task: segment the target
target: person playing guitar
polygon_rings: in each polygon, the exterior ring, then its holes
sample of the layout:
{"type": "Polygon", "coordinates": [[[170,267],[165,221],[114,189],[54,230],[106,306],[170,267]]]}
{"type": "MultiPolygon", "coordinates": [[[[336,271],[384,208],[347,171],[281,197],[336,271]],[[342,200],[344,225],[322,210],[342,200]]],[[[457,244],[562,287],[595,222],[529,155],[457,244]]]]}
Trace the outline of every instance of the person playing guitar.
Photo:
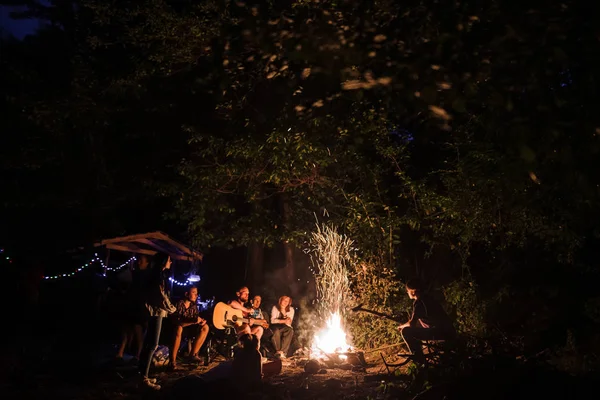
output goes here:
{"type": "Polygon", "coordinates": [[[253,309],[243,306],[249,301],[249,289],[244,286],[239,289],[236,293],[236,298],[228,303],[233,309],[241,310],[244,317],[249,319],[248,323],[244,323],[235,329],[238,337],[244,334],[253,334],[259,339],[259,344],[263,335],[264,329],[259,319],[252,318],[253,309]]]}

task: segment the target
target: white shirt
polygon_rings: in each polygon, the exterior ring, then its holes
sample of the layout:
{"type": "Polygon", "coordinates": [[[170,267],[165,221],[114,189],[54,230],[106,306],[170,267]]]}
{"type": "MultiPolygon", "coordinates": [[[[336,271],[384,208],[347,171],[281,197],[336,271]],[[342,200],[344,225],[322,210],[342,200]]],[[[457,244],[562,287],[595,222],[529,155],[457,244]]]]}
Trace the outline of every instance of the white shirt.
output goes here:
{"type": "Polygon", "coordinates": [[[277,306],[273,306],[271,313],[271,319],[270,323],[273,324],[285,324],[291,327],[292,325],[293,320],[294,316],[294,311],[295,311],[293,307],[290,307],[290,308],[289,312],[282,314],[277,306]],[[287,316],[291,319],[290,323],[284,322],[284,321],[287,316]],[[283,318],[279,319],[280,315],[283,318]]]}

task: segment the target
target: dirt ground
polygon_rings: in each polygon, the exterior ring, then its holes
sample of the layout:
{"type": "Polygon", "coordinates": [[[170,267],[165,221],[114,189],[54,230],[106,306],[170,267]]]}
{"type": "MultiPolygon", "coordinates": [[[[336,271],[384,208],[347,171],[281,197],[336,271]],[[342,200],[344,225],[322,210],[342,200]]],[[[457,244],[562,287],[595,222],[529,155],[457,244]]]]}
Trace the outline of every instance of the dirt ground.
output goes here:
{"type": "MultiPolygon", "coordinates": [[[[208,366],[180,363],[182,369],[175,372],[168,372],[160,366],[152,370],[163,388],[158,392],[139,386],[139,380],[134,367],[107,367],[90,371],[73,371],[67,374],[43,373],[26,376],[2,389],[2,399],[44,399],[48,398],[66,400],[70,399],[95,400],[172,399],[178,398],[201,399],[226,399],[235,397],[233,388],[225,386],[200,384],[195,377],[218,365],[224,359],[217,359],[208,366]]],[[[383,375],[386,371],[378,353],[366,356],[368,367],[362,370],[352,369],[330,368],[322,369],[318,374],[308,375],[304,370],[306,359],[294,357],[284,360],[282,372],[278,375],[265,380],[263,387],[253,392],[247,392],[241,387],[245,399],[379,399],[408,397],[399,395],[402,389],[402,375],[387,378],[383,375]],[[393,387],[395,394],[390,393],[393,387]]]]}

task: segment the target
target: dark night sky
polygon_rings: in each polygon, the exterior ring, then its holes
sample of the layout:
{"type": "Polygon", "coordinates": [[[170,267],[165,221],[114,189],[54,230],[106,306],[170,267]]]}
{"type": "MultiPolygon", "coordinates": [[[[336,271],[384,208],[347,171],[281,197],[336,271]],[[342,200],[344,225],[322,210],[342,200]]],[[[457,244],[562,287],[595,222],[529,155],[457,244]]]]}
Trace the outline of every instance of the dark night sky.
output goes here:
{"type": "Polygon", "coordinates": [[[34,19],[22,20],[15,20],[10,17],[10,13],[14,11],[19,11],[20,7],[14,7],[0,6],[0,25],[3,30],[16,37],[21,39],[27,35],[35,32],[35,31],[39,26],[39,21],[34,19]]]}

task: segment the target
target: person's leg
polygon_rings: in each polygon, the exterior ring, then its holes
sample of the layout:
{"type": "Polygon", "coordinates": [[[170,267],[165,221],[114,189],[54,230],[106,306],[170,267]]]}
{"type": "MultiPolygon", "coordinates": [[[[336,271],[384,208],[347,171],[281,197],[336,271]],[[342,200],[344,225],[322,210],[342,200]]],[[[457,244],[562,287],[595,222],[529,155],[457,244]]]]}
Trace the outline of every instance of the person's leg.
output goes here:
{"type": "Polygon", "coordinates": [[[261,339],[263,335],[264,330],[262,326],[253,326],[251,329],[251,333],[255,335],[257,338],[259,342],[259,347],[260,349],[260,345],[261,339]]]}
{"type": "Polygon", "coordinates": [[[409,350],[409,352],[419,358],[423,358],[422,344],[420,340],[415,337],[415,332],[418,328],[406,327],[402,329],[401,334],[409,350]]]}
{"type": "Polygon", "coordinates": [[[209,328],[208,324],[204,324],[204,325],[200,327],[199,332],[196,336],[195,340],[193,344],[192,353],[192,357],[197,357],[199,352],[207,337],[209,332],[209,328]]]}
{"type": "Polygon", "coordinates": [[[282,330],[282,342],[281,346],[282,346],[281,350],[286,357],[287,357],[292,341],[294,332],[293,328],[286,325],[282,330]]]}
{"type": "Polygon", "coordinates": [[[169,355],[170,359],[170,364],[171,368],[175,368],[177,361],[177,355],[179,351],[183,331],[183,327],[180,325],[176,325],[174,331],[174,337],[172,346],[171,351],[169,355]]]}
{"type": "Polygon", "coordinates": [[[129,342],[130,334],[130,329],[125,323],[122,327],[121,332],[121,342],[116,355],[117,358],[122,359],[124,355],[125,350],[129,342]]]}
{"type": "Polygon", "coordinates": [[[139,370],[143,377],[147,379],[152,361],[153,356],[158,346],[162,324],[162,317],[152,317],[149,321],[141,357],[139,365],[139,370]]]}
{"type": "Polygon", "coordinates": [[[265,350],[266,354],[264,355],[271,354],[275,354],[275,350],[274,349],[272,340],[273,332],[270,328],[266,328],[263,332],[261,343],[261,347],[265,350]]]}
{"type": "Polygon", "coordinates": [[[271,339],[273,335],[273,331],[269,328],[265,329],[264,328],[262,335],[262,339],[263,337],[265,341],[271,341],[271,339]]]}
{"type": "Polygon", "coordinates": [[[247,324],[245,323],[238,327],[236,327],[236,331],[238,338],[244,334],[250,334],[251,332],[250,326],[247,324]]]}
{"type": "Polygon", "coordinates": [[[141,354],[142,350],[144,341],[144,327],[145,326],[140,323],[136,323],[133,329],[133,333],[135,337],[136,343],[136,351],[135,356],[139,361],[141,354]]]}
{"type": "Polygon", "coordinates": [[[443,335],[439,330],[431,328],[417,328],[407,327],[403,328],[401,333],[404,340],[411,353],[414,355],[417,361],[423,361],[424,359],[422,344],[422,340],[439,340],[443,339],[443,335]]]}
{"type": "Polygon", "coordinates": [[[281,339],[281,327],[277,326],[273,326],[272,329],[273,334],[272,337],[272,342],[276,353],[279,353],[282,349],[281,344],[282,346],[281,339]]]}
{"type": "Polygon", "coordinates": [[[134,330],[133,326],[130,326],[128,329],[127,336],[127,340],[126,351],[128,351],[131,353],[134,340],[134,330]]]}

